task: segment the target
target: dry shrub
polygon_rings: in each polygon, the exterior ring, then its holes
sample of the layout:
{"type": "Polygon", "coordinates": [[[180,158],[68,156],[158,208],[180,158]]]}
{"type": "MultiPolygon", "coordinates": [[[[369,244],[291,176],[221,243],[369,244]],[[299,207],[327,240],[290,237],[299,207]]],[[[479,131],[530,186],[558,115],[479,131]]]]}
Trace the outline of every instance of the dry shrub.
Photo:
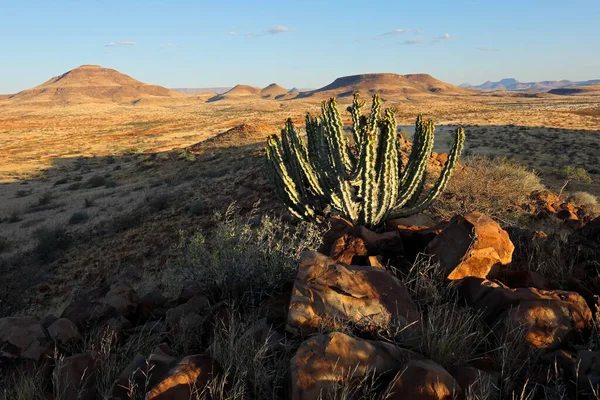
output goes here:
{"type": "Polygon", "coordinates": [[[215,328],[212,342],[206,352],[219,362],[225,372],[225,376],[218,378],[204,390],[199,399],[206,398],[210,399],[215,398],[230,400],[251,398],[262,399],[277,399],[284,398],[287,385],[286,380],[289,369],[289,361],[296,346],[282,337],[281,341],[274,340],[276,333],[272,332],[262,341],[253,339],[251,328],[253,323],[257,318],[251,314],[244,315],[233,314],[227,323],[219,323],[215,328]],[[229,389],[224,391],[224,381],[229,378],[229,389]]]}
{"type": "Polygon", "coordinates": [[[321,243],[322,231],[314,223],[302,222],[293,227],[278,219],[268,216],[261,217],[254,215],[244,218],[240,217],[235,207],[230,207],[224,216],[216,216],[216,224],[210,233],[197,232],[190,237],[182,235],[179,242],[173,250],[174,254],[165,273],[165,283],[179,287],[183,284],[198,286],[214,300],[234,300],[249,305],[278,293],[282,285],[294,281],[299,254],[305,250],[316,250],[321,243]]]}
{"type": "Polygon", "coordinates": [[[477,157],[468,160],[463,164],[458,166],[446,189],[432,206],[431,211],[434,215],[442,219],[449,218],[456,214],[478,211],[502,221],[509,221],[514,220],[517,214],[517,207],[526,201],[531,192],[543,188],[539,178],[536,173],[519,164],[509,160],[501,158],[492,159],[488,158],[477,157]]]}
{"type": "Polygon", "coordinates": [[[587,192],[580,191],[572,193],[568,196],[567,201],[571,202],[577,206],[598,206],[598,201],[597,197],[587,192]]]}

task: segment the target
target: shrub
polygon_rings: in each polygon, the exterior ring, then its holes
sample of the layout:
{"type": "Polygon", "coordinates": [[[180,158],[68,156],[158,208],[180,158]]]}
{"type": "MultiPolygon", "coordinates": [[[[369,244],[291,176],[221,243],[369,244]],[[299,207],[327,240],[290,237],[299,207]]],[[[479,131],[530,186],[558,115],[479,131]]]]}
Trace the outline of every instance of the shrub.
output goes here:
{"type": "Polygon", "coordinates": [[[117,186],[118,185],[117,182],[111,179],[107,179],[105,185],[106,188],[112,188],[117,186]]]}
{"type": "Polygon", "coordinates": [[[35,252],[40,259],[45,262],[49,262],[55,260],[63,251],[67,249],[71,242],[71,239],[66,232],[64,228],[56,227],[53,228],[43,227],[34,232],[34,237],[38,240],[35,248],[35,252]]]}
{"type": "Polygon", "coordinates": [[[571,202],[578,206],[594,206],[598,205],[598,201],[597,197],[587,192],[579,191],[580,192],[571,193],[567,199],[567,201],[571,202]]]}
{"type": "Polygon", "coordinates": [[[352,117],[352,129],[353,143],[348,143],[335,98],[323,103],[321,116],[317,118],[307,115],[306,120],[306,145],[289,118],[281,134],[281,143],[277,135],[270,136],[265,149],[268,175],[280,199],[294,216],[309,220],[317,219],[327,213],[328,208],[358,225],[376,226],[386,219],[406,216],[418,213],[426,209],[445,188],[464,145],[464,129],[457,129],[454,143],[449,153],[448,159],[437,180],[426,195],[424,194],[426,171],[433,146],[434,134],[433,120],[423,121],[421,115],[417,118],[413,143],[408,162],[403,166],[401,162],[402,140],[398,139],[394,110],[388,108],[380,118],[381,102],[377,94],[373,96],[372,110],[369,116],[360,115],[364,102],[355,94],[353,104],[348,109],[352,117]]]}
{"type": "Polygon", "coordinates": [[[527,200],[531,192],[543,188],[539,178],[535,172],[528,169],[524,166],[502,158],[494,159],[478,157],[469,160],[458,167],[456,172],[450,180],[445,193],[440,196],[430,209],[435,216],[441,219],[449,218],[458,213],[479,211],[492,217],[503,221],[516,219],[518,215],[517,206],[527,200]]]}
{"type": "Polygon", "coordinates": [[[53,198],[52,193],[48,192],[45,192],[38,200],[38,205],[40,206],[49,205],[53,198]]]}
{"type": "Polygon", "coordinates": [[[89,216],[86,212],[82,211],[78,211],[78,212],[73,213],[69,219],[69,224],[79,224],[87,222],[89,220],[89,216]]]}
{"type": "Polygon", "coordinates": [[[82,186],[81,182],[77,182],[70,184],[67,188],[67,190],[73,191],[76,190],[81,189],[83,185],[82,186]]]}
{"type": "Polygon", "coordinates": [[[570,181],[574,181],[584,183],[588,183],[586,184],[592,183],[592,179],[584,168],[580,167],[577,167],[570,165],[569,166],[561,168],[557,171],[559,175],[561,175],[565,180],[570,181]]]}
{"type": "MultiPolygon", "coordinates": [[[[258,219],[251,217],[247,219],[237,216],[234,208],[230,207],[224,217],[216,216],[216,225],[210,233],[197,232],[189,237],[181,234],[180,240],[173,250],[173,257],[169,263],[166,274],[170,278],[174,276],[179,278],[173,285],[179,286],[183,283],[192,283],[211,295],[215,300],[232,299],[259,300],[278,291],[283,283],[293,281],[296,272],[298,255],[304,250],[317,248],[320,244],[322,232],[315,224],[303,222],[294,227],[290,227],[280,220],[266,215],[258,219]]],[[[247,304],[244,300],[240,304],[247,304]]]]}
{"type": "Polygon", "coordinates": [[[10,244],[8,238],[3,236],[0,236],[0,253],[4,252],[5,251],[9,248],[10,244]]]}
{"type": "Polygon", "coordinates": [[[206,205],[204,201],[200,200],[187,206],[189,212],[195,215],[200,215],[204,213],[206,209],[206,205]]]}
{"type": "Polygon", "coordinates": [[[16,193],[15,197],[20,198],[25,197],[31,194],[32,192],[32,190],[18,190],[16,193]]]}
{"type": "Polygon", "coordinates": [[[168,208],[173,199],[172,195],[169,193],[162,193],[146,199],[150,207],[154,211],[160,211],[168,208]]]}
{"type": "Polygon", "coordinates": [[[93,176],[87,180],[85,186],[89,188],[94,188],[102,186],[105,186],[107,183],[107,178],[97,175],[93,176]]]}
{"type": "Polygon", "coordinates": [[[120,215],[113,219],[112,223],[113,227],[116,231],[121,231],[129,229],[137,225],[141,222],[143,215],[140,211],[135,211],[120,215]]]}

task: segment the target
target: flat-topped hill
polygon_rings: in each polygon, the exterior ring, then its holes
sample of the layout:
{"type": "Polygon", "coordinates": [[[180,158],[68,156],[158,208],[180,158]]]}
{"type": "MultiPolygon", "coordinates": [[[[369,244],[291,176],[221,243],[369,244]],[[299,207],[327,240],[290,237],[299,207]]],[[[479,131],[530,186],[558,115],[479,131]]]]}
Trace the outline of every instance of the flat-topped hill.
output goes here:
{"type": "Polygon", "coordinates": [[[179,93],[157,85],[146,84],[116,70],[95,65],[83,65],[60,75],[55,77],[40,85],[9,96],[7,100],[17,103],[75,104],[88,103],[129,103],[138,101],[142,99],[162,99],[186,97],[186,94],[179,93]]]}
{"type": "Polygon", "coordinates": [[[455,86],[436,79],[427,74],[411,74],[405,75],[390,73],[372,73],[370,74],[364,74],[348,76],[338,78],[330,84],[319,89],[307,92],[301,93],[299,97],[308,97],[315,96],[324,97],[335,96],[340,97],[349,96],[356,92],[367,93],[371,94],[378,93],[384,96],[399,96],[427,94],[460,95],[473,93],[473,91],[455,86]]]}

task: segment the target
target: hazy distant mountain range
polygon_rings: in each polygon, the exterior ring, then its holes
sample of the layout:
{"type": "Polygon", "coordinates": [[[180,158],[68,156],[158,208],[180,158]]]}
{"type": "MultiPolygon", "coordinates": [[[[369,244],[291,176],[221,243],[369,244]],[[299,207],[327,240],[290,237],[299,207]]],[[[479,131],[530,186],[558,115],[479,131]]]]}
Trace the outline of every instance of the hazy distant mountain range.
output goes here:
{"type": "Polygon", "coordinates": [[[513,78],[507,78],[496,82],[488,81],[479,85],[473,85],[466,83],[459,86],[466,88],[485,91],[499,90],[514,91],[536,91],[545,92],[554,89],[577,86],[582,86],[600,83],[600,79],[595,80],[579,81],[562,80],[558,81],[523,82],[521,82],[513,78]]]}

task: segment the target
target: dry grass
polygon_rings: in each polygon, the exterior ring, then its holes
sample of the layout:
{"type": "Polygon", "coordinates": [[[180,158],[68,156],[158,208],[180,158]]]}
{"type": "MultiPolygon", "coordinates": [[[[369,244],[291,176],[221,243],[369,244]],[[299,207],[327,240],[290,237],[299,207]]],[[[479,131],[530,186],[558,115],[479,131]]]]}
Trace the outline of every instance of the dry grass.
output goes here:
{"type": "Polygon", "coordinates": [[[434,215],[442,219],[448,218],[458,213],[464,213],[478,211],[504,222],[514,221],[520,213],[519,206],[524,203],[532,191],[543,188],[543,186],[535,172],[530,170],[526,167],[502,158],[496,159],[476,157],[468,160],[455,171],[445,191],[432,206],[431,210],[434,215]]]}

